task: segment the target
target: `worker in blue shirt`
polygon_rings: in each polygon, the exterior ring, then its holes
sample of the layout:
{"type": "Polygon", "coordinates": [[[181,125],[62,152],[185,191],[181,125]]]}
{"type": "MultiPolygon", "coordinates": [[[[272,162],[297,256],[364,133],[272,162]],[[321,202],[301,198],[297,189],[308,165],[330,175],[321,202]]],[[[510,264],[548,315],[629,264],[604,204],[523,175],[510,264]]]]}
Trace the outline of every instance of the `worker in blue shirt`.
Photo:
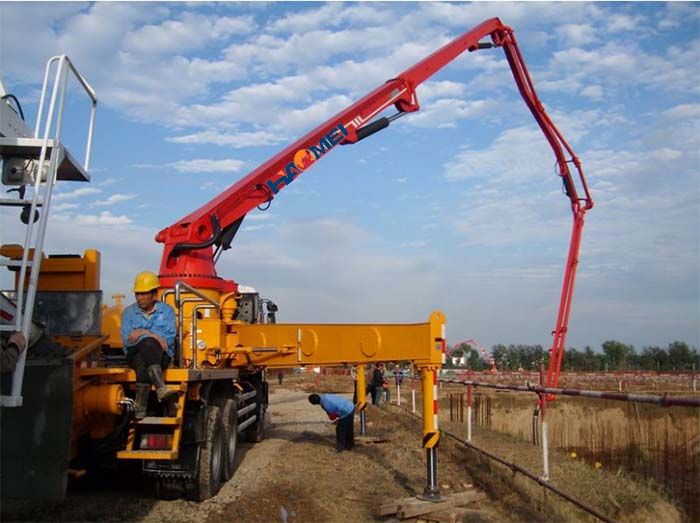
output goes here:
{"type": "Polygon", "coordinates": [[[344,450],[351,450],[354,446],[354,406],[352,402],[342,396],[331,394],[310,394],[308,400],[311,404],[318,405],[325,411],[331,421],[336,424],[336,452],[340,452],[344,450]]]}
{"type": "Polygon", "coordinates": [[[142,272],[136,276],[134,290],[136,302],[125,309],[122,314],[120,332],[126,353],[128,365],[136,372],[135,418],[142,419],[146,414],[151,385],[155,385],[158,401],[163,401],[178,394],[165,386],[162,370],[167,368],[174,354],[174,343],[176,331],[175,314],[171,307],[157,299],[159,284],[158,276],[151,272],[142,272]]]}

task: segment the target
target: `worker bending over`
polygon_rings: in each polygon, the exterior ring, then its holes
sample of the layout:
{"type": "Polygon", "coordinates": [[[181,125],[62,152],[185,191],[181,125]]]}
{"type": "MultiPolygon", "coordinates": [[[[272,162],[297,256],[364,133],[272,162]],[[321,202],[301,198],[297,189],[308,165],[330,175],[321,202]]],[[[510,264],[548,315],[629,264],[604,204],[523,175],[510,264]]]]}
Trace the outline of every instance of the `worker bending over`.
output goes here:
{"type": "Polygon", "coordinates": [[[325,411],[331,421],[336,424],[336,452],[340,452],[344,450],[351,450],[354,446],[354,405],[348,400],[342,396],[331,394],[310,394],[308,400],[311,404],[318,405],[325,411]]]}
{"type": "Polygon", "coordinates": [[[159,283],[157,275],[151,272],[142,272],[136,276],[134,290],[136,302],[125,309],[122,314],[120,331],[125,350],[128,364],[136,373],[135,417],[142,420],[146,415],[151,383],[155,386],[158,400],[162,402],[172,396],[178,395],[176,391],[167,388],[164,382],[162,370],[167,368],[174,354],[174,343],[176,331],[174,312],[170,306],[156,299],[159,283]]]}

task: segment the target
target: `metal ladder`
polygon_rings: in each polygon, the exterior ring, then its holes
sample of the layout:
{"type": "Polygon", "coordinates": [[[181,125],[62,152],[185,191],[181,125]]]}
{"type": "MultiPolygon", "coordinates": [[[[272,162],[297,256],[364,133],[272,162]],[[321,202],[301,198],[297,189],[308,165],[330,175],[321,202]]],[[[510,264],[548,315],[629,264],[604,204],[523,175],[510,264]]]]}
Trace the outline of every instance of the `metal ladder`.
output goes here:
{"type": "MultiPolygon", "coordinates": [[[[6,266],[19,271],[14,292],[16,311],[9,324],[0,324],[0,331],[21,331],[28,342],[31,326],[49,211],[54,184],[59,180],[88,182],[90,178],[88,173],[97,100],[95,92],[66,55],[51,57],[47,62],[33,138],[19,135],[0,136],[0,156],[3,160],[2,181],[4,185],[14,185],[22,189],[30,185],[33,190],[30,198],[24,199],[22,190],[20,199],[0,198],[0,206],[23,207],[26,219],[26,229],[21,259],[0,259],[0,266],[6,266]],[[90,99],[91,107],[86,142],[85,160],[82,164],[73,157],[61,141],[68,77],[73,74],[90,99]],[[43,113],[47,101],[49,78],[55,63],[55,74],[45,121],[42,126],[43,113]],[[37,221],[36,214],[38,208],[42,208],[37,221]]],[[[0,405],[6,407],[18,407],[22,405],[22,388],[27,350],[20,353],[12,378],[11,394],[0,396],[0,405]]]]}
{"type": "Polygon", "coordinates": [[[150,416],[139,420],[133,419],[129,428],[125,448],[117,452],[117,459],[158,460],[173,460],[178,458],[183,429],[183,421],[185,414],[185,405],[188,389],[188,382],[177,384],[167,384],[168,389],[178,391],[178,399],[174,405],[175,413],[171,416],[150,416]],[[157,450],[151,449],[134,449],[139,444],[136,440],[138,429],[149,430],[145,427],[156,427],[166,435],[171,437],[170,447],[157,450]]]}

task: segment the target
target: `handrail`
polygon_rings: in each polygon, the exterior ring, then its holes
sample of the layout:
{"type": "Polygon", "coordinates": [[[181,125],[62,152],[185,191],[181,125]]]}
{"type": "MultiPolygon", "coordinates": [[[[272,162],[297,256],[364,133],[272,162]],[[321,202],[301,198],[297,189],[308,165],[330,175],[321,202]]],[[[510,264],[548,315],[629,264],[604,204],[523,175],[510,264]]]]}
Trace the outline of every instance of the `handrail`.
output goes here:
{"type": "MultiPolygon", "coordinates": [[[[39,139],[42,128],[42,119],[48,92],[48,80],[53,63],[58,62],[42,137],[42,141],[33,188],[33,194],[26,231],[21,265],[17,286],[18,295],[16,305],[17,312],[15,320],[16,328],[28,339],[40,271],[47,219],[54,185],[56,181],[59,163],[65,154],[65,149],[60,142],[62,130],[68,76],[66,71],[71,70],[91,100],[91,108],[83,169],[87,173],[89,166],[97,101],[96,92],[77,70],[66,54],[50,58],[46,65],[34,134],[34,138],[39,139]],[[34,255],[25,299],[24,294],[31,241],[33,236],[34,218],[36,212],[45,165],[48,160],[46,184],[41,205],[43,209],[34,241],[34,255]],[[50,139],[57,141],[47,160],[50,139]],[[49,138],[55,117],[55,137],[49,138]],[[56,115],[57,101],[58,99],[58,114],[56,115]]],[[[26,358],[26,351],[21,351],[12,378],[11,396],[15,399],[9,400],[15,406],[21,405],[21,396],[26,358]]]]}
{"type": "Polygon", "coordinates": [[[192,361],[191,368],[197,369],[197,359],[196,354],[197,348],[197,324],[198,320],[197,315],[197,311],[201,309],[210,309],[216,308],[211,305],[207,304],[200,304],[194,306],[192,310],[191,327],[191,335],[192,357],[192,361]]]}
{"type": "Polygon", "coordinates": [[[174,295],[174,289],[169,289],[165,291],[164,291],[161,296],[160,301],[164,303],[167,303],[166,299],[171,295],[174,295]]]}
{"type": "Polygon", "coordinates": [[[178,356],[178,367],[182,369],[184,362],[184,309],[183,305],[187,303],[195,303],[200,302],[200,298],[185,298],[180,301],[180,305],[178,307],[178,345],[179,349],[178,356]]]}
{"type": "Polygon", "coordinates": [[[207,296],[202,293],[193,287],[182,281],[178,281],[175,286],[175,296],[176,302],[179,306],[181,292],[181,288],[185,288],[186,291],[199,297],[201,300],[206,301],[217,308],[218,311],[221,308],[218,302],[207,296]]]}
{"type": "MultiPolygon", "coordinates": [[[[183,355],[184,334],[183,330],[184,318],[184,313],[183,304],[192,302],[204,301],[208,303],[219,312],[221,308],[219,303],[199,291],[193,287],[182,281],[177,281],[174,288],[175,302],[178,314],[178,346],[179,350],[178,359],[178,366],[181,368],[184,362],[183,355]],[[183,298],[182,296],[184,287],[185,293],[195,294],[196,298],[183,298]]],[[[193,343],[192,355],[193,357],[192,368],[196,368],[196,359],[195,346],[193,343]]],[[[194,329],[196,325],[195,320],[196,316],[194,308],[193,313],[192,328],[194,329]]],[[[163,293],[162,298],[174,292],[170,289],[163,293]]],[[[192,333],[193,341],[196,336],[194,330],[192,333]]]]}
{"type": "MultiPolygon", "coordinates": [[[[56,123],[56,140],[60,140],[62,128],[62,111],[65,99],[65,94],[67,78],[66,73],[66,64],[85,91],[91,101],[91,112],[89,122],[85,158],[83,168],[87,172],[89,167],[97,99],[95,91],[77,69],[68,56],[64,54],[55,56],[49,59],[46,66],[41,96],[35,129],[35,138],[39,138],[39,134],[41,126],[46,91],[50,70],[53,63],[57,61],[59,62],[56,74],[55,86],[58,85],[59,80],[63,82],[61,97],[61,107],[59,119],[56,123]]],[[[54,89],[46,127],[44,134],[46,139],[50,130],[52,119],[52,111],[55,101],[56,93],[56,89],[54,89]]]]}

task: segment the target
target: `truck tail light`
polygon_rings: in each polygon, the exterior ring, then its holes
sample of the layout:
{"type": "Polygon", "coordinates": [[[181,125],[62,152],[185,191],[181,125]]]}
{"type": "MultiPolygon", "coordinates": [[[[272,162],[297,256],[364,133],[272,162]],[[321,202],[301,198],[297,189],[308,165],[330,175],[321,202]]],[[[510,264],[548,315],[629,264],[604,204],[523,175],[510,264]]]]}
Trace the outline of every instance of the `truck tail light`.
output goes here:
{"type": "Polygon", "coordinates": [[[141,437],[141,443],[140,448],[143,450],[166,450],[172,448],[172,435],[168,434],[157,434],[143,434],[141,437]]]}

